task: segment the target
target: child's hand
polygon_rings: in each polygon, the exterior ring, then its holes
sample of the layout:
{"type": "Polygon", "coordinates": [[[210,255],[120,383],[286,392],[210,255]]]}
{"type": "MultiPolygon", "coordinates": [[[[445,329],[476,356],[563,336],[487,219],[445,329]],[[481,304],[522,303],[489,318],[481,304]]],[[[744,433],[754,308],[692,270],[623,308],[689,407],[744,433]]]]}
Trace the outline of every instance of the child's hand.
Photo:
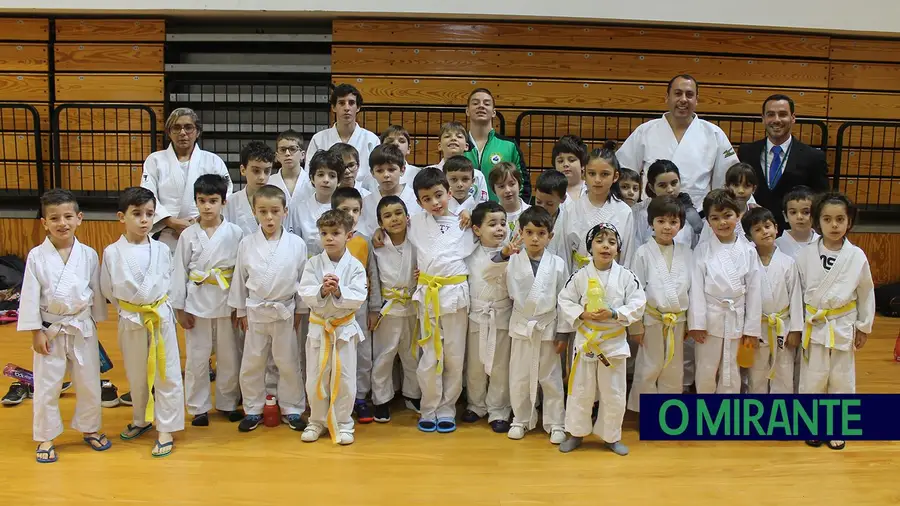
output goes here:
{"type": "Polygon", "coordinates": [[[248,324],[247,317],[245,316],[243,317],[237,317],[237,327],[241,330],[246,333],[248,329],[248,324]]]}
{"type": "Polygon", "coordinates": [[[516,233],[511,241],[502,248],[501,253],[504,257],[510,257],[513,255],[518,253],[521,249],[523,239],[520,234],[516,233]]]}
{"type": "Polygon", "coordinates": [[[420,275],[420,272],[418,268],[417,267],[414,271],[414,279],[417,283],[420,275]]]}
{"type": "Polygon", "coordinates": [[[37,353],[44,355],[49,355],[50,352],[49,339],[45,332],[42,330],[36,330],[33,335],[33,350],[37,353]]]}
{"type": "Polygon", "coordinates": [[[786,346],[790,349],[795,349],[800,346],[802,333],[798,331],[792,331],[787,334],[786,339],[786,346]]]}
{"type": "Polygon", "coordinates": [[[700,343],[704,343],[707,335],[707,330],[689,330],[686,337],[694,339],[695,342],[700,343]]]}
{"type": "Polygon", "coordinates": [[[372,243],[374,248],[379,248],[383,247],[385,242],[384,239],[384,233],[383,229],[379,227],[372,235],[372,243]]]}
{"type": "Polygon", "coordinates": [[[866,343],[868,338],[868,334],[860,331],[856,330],[855,334],[854,345],[854,349],[857,350],[861,349],[866,343]]]}
{"type": "Polygon", "coordinates": [[[460,229],[464,230],[470,227],[472,223],[471,220],[471,213],[467,210],[462,210],[459,215],[459,219],[460,229]]]}
{"type": "Polygon", "coordinates": [[[748,348],[759,348],[759,338],[753,336],[743,335],[741,339],[741,346],[748,348]]]}
{"type": "Polygon", "coordinates": [[[367,327],[370,332],[375,330],[375,326],[377,323],[380,316],[380,312],[370,311],[367,318],[367,327]]]}
{"type": "Polygon", "coordinates": [[[561,354],[565,353],[568,344],[567,341],[561,341],[557,340],[556,342],[555,340],[555,349],[557,354],[561,354]]]}
{"type": "Polygon", "coordinates": [[[195,324],[195,317],[181,309],[176,309],[176,318],[179,324],[186,330],[194,328],[195,324]]]}
{"type": "Polygon", "coordinates": [[[596,321],[601,322],[610,319],[612,315],[611,311],[608,309],[601,309],[601,310],[594,312],[583,311],[579,318],[583,321],[596,321]]]}
{"type": "Polygon", "coordinates": [[[231,319],[232,327],[235,329],[239,329],[238,324],[236,312],[234,309],[231,314],[231,319]]]}
{"type": "Polygon", "coordinates": [[[644,334],[642,333],[640,334],[631,334],[630,337],[636,344],[640,346],[643,344],[643,340],[644,334]]]}
{"type": "Polygon", "coordinates": [[[613,315],[611,310],[607,308],[603,308],[594,313],[597,321],[604,321],[612,319],[613,315]]]}

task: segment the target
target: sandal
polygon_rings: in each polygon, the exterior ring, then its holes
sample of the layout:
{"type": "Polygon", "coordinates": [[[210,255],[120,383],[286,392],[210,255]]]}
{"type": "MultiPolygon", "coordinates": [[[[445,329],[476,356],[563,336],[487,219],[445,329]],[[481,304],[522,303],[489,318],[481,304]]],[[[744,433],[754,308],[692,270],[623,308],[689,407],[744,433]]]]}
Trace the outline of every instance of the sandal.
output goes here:
{"type": "Polygon", "coordinates": [[[456,423],[454,418],[439,418],[437,422],[437,432],[442,433],[450,433],[456,431],[456,423]]]}
{"type": "Polygon", "coordinates": [[[437,423],[433,420],[419,420],[417,426],[420,431],[425,432],[435,432],[437,429],[437,423]]]}
{"type": "Polygon", "coordinates": [[[844,449],[846,445],[846,441],[838,440],[832,440],[827,442],[827,444],[830,449],[835,450],[842,450],[844,449]]]}
{"type": "Polygon", "coordinates": [[[36,450],[36,462],[41,463],[53,463],[58,460],[58,456],[55,449],[55,446],[51,445],[48,449],[41,449],[41,445],[39,444],[36,450]],[[43,458],[42,455],[47,455],[43,458]]]}
{"type": "Polygon", "coordinates": [[[812,447],[818,447],[822,446],[823,442],[824,441],[818,440],[808,440],[804,442],[809,446],[812,447]]]}
{"type": "Polygon", "coordinates": [[[142,427],[133,425],[134,424],[129,423],[124,431],[120,434],[120,438],[124,440],[131,440],[135,439],[139,437],[148,431],[152,429],[152,423],[142,427]]]}
{"type": "Polygon", "coordinates": [[[162,458],[167,456],[171,454],[174,449],[174,440],[166,443],[161,443],[157,440],[153,449],[151,452],[151,456],[155,458],[162,458]]]}
{"type": "Polygon", "coordinates": [[[111,447],[111,443],[107,438],[106,434],[100,434],[97,436],[87,436],[83,437],[83,441],[89,445],[93,450],[98,451],[105,451],[111,447]],[[103,443],[104,439],[107,442],[103,443]]]}

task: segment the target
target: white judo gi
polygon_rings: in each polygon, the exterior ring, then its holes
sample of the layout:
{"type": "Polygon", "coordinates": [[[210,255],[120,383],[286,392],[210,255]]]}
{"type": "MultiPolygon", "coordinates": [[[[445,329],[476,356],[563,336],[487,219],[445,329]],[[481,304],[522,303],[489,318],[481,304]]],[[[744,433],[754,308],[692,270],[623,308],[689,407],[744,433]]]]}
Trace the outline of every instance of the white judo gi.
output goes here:
{"type": "Polygon", "coordinates": [[[855,357],[854,341],[856,332],[871,333],[875,316],[874,286],[868,261],[864,252],[845,238],[843,245],[829,271],[824,268],[820,248],[825,248],[821,240],[803,248],[798,257],[797,262],[805,303],[803,337],[802,341],[805,359],[801,361],[800,393],[821,394],[851,394],[856,392],[855,357]]]}
{"type": "Polygon", "coordinates": [[[308,175],[303,173],[303,169],[301,167],[293,192],[288,189],[282,173],[283,169],[269,178],[268,184],[278,187],[284,191],[286,198],[286,205],[290,206],[291,202],[297,199],[307,198],[314,193],[314,188],[309,180],[308,175]]]}
{"type": "MultiPolygon", "coordinates": [[[[347,143],[356,148],[359,154],[359,169],[356,180],[361,182],[366,189],[372,191],[377,187],[377,183],[372,176],[368,161],[370,155],[374,148],[381,144],[379,137],[372,132],[361,127],[357,123],[351,136],[347,143]]],[[[311,186],[309,174],[311,161],[317,151],[330,149],[335,144],[343,142],[334,124],[333,127],[317,132],[312,138],[306,151],[306,161],[304,170],[301,174],[300,178],[311,186]]]]}
{"type": "Polygon", "coordinates": [[[227,167],[221,158],[213,153],[200,149],[199,145],[195,145],[186,168],[183,169],[171,144],[167,149],[152,153],[144,162],[141,182],[141,186],[153,192],[157,201],[152,234],[160,233],[159,240],[168,246],[170,253],[174,251],[178,238],[174,230],[165,227],[161,221],[170,217],[181,219],[194,219],[200,215],[195,203],[193,186],[199,175],[214,174],[224,177],[228,184],[228,194],[232,194],[233,186],[227,167]]]}
{"type": "Polygon", "coordinates": [[[98,255],[94,250],[75,239],[68,259],[65,263],[48,237],[28,253],[20,296],[17,331],[44,330],[49,342],[49,355],[34,353],[33,438],[37,442],[52,441],[64,431],[58,401],[67,368],[71,368],[71,375],[76,391],[76,405],[71,427],[83,433],[99,432],[101,428],[101,398],[98,338],[95,322],[106,320],[106,302],[101,292],[98,255]]]}
{"type": "Polygon", "coordinates": [[[215,407],[221,411],[234,411],[238,409],[240,396],[239,380],[241,353],[231,318],[232,311],[227,302],[239,245],[243,235],[241,229],[233,223],[223,221],[210,238],[197,222],[186,229],[179,238],[174,257],[170,301],[174,309],[183,311],[195,317],[194,328],[185,330],[186,361],[185,366],[185,394],[188,413],[192,415],[207,413],[213,408],[209,376],[209,361],[214,349],[217,361],[215,407]]]}
{"type": "Polygon", "coordinates": [[[258,230],[259,226],[258,222],[254,214],[250,198],[245,188],[228,196],[223,212],[223,216],[225,220],[238,226],[242,231],[244,236],[248,236],[254,233],[258,230]]]}
{"type": "Polygon", "coordinates": [[[631,325],[630,332],[634,334],[643,333],[642,343],[638,349],[631,392],[628,401],[628,409],[640,412],[640,395],[652,393],[678,394],[682,392],[683,370],[683,345],[685,336],[693,262],[690,246],[676,242],[668,247],[671,254],[671,266],[668,262],[662,246],[652,239],[638,248],[632,263],[632,270],[645,292],[646,306],[642,322],[631,325]]]}
{"type": "Polygon", "coordinates": [[[626,203],[612,196],[600,207],[594,206],[588,197],[581,198],[566,206],[564,217],[564,225],[562,229],[565,233],[566,248],[573,253],[566,259],[570,271],[574,272],[591,262],[591,255],[585,243],[587,233],[596,225],[600,223],[609,223],[615,226],[622,241],[618,261],[623,265],[629,265],[634,251],[634,227],[633,214],[630,207],[626,203]]]}
{"type": "Polygon", "coordinates": [[[464,260],[479,246],[471,229],[461,230],[456,215],[436,217],[424,212],[410,218],[410,225],[407,238],[415,248],[417,265],[420,273],[413,299],[418,302],[420,337],[418,344],[421,348],[417,376],[422,393],[420,414],[422,420],[454,419],[456,414],[456,402],[461,394],[468,318],[469,294],[467,279],[469,272],[464,260]]]}
{"type": "Polygon", "coordinates": [[[621,166],[632,168],[642,174],[642,198],[646,198],[647,171],[650,165],[659,159],[671,160],[679,168],[682,190],[690,195],[696,209],[702,209],[702,201],[711,189],[724,187],[726,170],[739,161],[734,149],[723,130],[714,124],[695,116],[679,143],[665,115],[660,118],[651,120],[638,126],[615,153],[621,166]]]}
{"type": "Polygon", "coordinates": [[[754,247],[740,240],[727,244],[721,242],[714,234],[708,241],[700,243],[694,251],[694,266],[692,270],[688,324],[689,330],[705,330],[707,334],[705,343],[695,343],[695,359],[696,367],[695,380],[698,393],[740,393],[741,381],[739,368],[737,364],[737,353],[741,337],[746,335],[758,338],[761,334],[761,280],[759,259],[754,247]]]}
{"type": "Polygon", "coordinates": [[[316,222],[324,213],[332,208],[330,200],[326,203],[319,203],[314,194],[307,198],[300,200],[293,200],[288,210],[284,225],[287,230],[303,239],[309,258],[323,252],[319,233],[316,222]]]}
{"type": "MultiPolygon", "coordinates": [[[[652,240],[654,236],[652,228],[648,221],[648,207],[653,197],[646,197],[645,199],[635,204],[632,210],[634,217],[635,243],[634,247],[636,249],[652,240]]],[[[693,242],[695,237],[691,226],[687,223],[683,223],[681,228],[674,238],[674,243],[687,245],[690,248],[694,246],[693,242]]]]}
{"type": "Polygon", "coordinates": [[[268,240],[259,228],[254,234],[244,237],[239,246],[235,269],[228,298],[228,304],[237,310],[237,317],[247,317],[248,327],[246,334],[240,373],[240,384],[245,414],[261,416],[265,400],[265,371],[268,357],[271,353],[277,369],[277,399],[283,415],[300,414],[306,409],[305,397],[301,382],[299,344],[293,326],[295,315],[305,308],[298,294],[299,283],[307,257],[304,243],[300,238],[283,230],[278,240],[268,240]]]}
{"type": "Polygon", "coordinates": [[[470,296],[468,337],[466,345],[466,377],[467,409],[482,417],[488,415],[489,421],[508,420],[511,410],[509,388],[510,348],[509,326],[512,305],[507,286],[507,262],[494,262],[494,256],[499,254],[501,248],[488,248],[480,245],[465,261],[469,271],[468,283],[470,296]]]}
{"type": "Polygon", "coordinates": [[[324,252],[309,259],[303,271],[298,294],[310,309],[309,335],[306,342],[307,370],[306,390],[310,406],[309,423],[328,429],[333,441],[338,442],[340,433],[353,433],[354,422],[351,415],[356,397],[357,381],[357,344],[366,339],[355,317],[357,310],[364,305],[367,298],[367,279],[365,270],[360,262],[347,249],[336,264],[324,252]],[[325,274],[333,274],[338,277],[341,297],[337,298],[330,294],[324,298],[320,297],[325,274]]]}
{"type": "MultiPolygon", "coordinates": [[[[380,191],[376,188],[373,192],[363,198],[361,214],[357,226],[357,231],[367,236],[371,237],[379,227],[379,223],[377,213],[377,206],[383,197],[380,191]]],[[[406,206],[408,216],[412,216],[423,211],[418,203],[410,183],[403,188],[398,196],[406,206]]]]}
{"type": "Polygon", "coordinates": [[[184,430],[185,407],[180,358],[174,313],[168,298],[172,267],[172,255],[164,243],[152,239],[142,244],[131,244],[123,236],[104,250],[100,282],[102,293],[118,310],[118,339],[133,400],[132,424],[142,427],[155,418],[159,432],[172,432],[184,430]],[[150,394],[155,388],[155,395],[150,394]]]}
{"type": "Polygon", "coordinates": [[[549,434],[554,428],[562,430],[564,423],[564,391],[561,360],[556,351],[554,341],[557,334],[557,298],[569,277],[566,262],[561,258],[545,250],[535,273],[526,251],[522,250],[510,258],[507,268],[506,282],[510,297],[513,301],[513,309],[509,324],[511,347],[509,366],[510,399],[514,415],[513,424],[524,426],[527,431],[537,426],[536,404],[539,384],[542,392],[542,427],[549,434]]]}
{"type": "Polygon", "coordinates": [[[785,346],[785,339],[788,332],[803,330],[803,310],[802,293],[798,271],[794,261],[776,248],[768,265],[760,265],[762,305],[762,323],[760,340],[754,359],[754,363],[749,372],[749,394],[789,394],[793,393],[794,361],[794,352],[785,346]]]}
{"type": "Polygon", "coordinates": [[[375,405],[388,403],[394,396],[393,372],[395,359],[399,355],[403,372],[402,383],[402,394],[409,399],[421,399],[421,392],[416,375],[418,363],[418,348],[415,344],[417,317],[417,309],[411,298],[416,286],[414,275],[416,267],[415,252],[412,245],[408,240],[396,246],[386,234],[384,247],[374,250],[380,279],[381,293],[384,303],[380,311],[380,319],[373,333],[372,399],[375,405]]]}
{"type": "Polygon", "coordinates": [[[613,261],[610,269],[599,271],[592,262],[572,276],[559,296],[560,331],[576,330],[575,343],[577,354],[569,376],[565,421],[565,431],[575,437],[583,437],[593,433],[608,443],[621,441],[621,430],[626,404],[626,377],[625,362],[630,353],[625,328],[641,319],[646,302],[645,295],[633,273],[613,261]],[[600,322],[580,320],[580,314],[585,311],[589,282],[591,278],[599,280],[604,292],[603,300],[607,307],[617,312],[617,319],[600,322]],[[594,400],[599,400],[599,408],[596,422],[592,424],[591,417],[594,400]]]}

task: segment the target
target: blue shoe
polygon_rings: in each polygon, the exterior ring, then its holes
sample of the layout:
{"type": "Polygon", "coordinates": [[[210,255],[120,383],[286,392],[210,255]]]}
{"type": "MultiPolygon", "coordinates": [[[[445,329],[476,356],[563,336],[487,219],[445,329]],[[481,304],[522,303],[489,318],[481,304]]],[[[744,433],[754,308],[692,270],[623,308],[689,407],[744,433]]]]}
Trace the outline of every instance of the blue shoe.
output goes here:
{"type": "Polygon", "coordinates": [[[417,425],[418,429],[423,432],[435,432],[437,429],[437,423],[433,420],[428,420],[420,419],[417,425]]]}
{"type": "Polygon", "coordinates": [[[249,432],[255,430],[262,421],[264,417],[261,415],[246,415],[239,425],[238,428],[240,432],[249,432]]]}
{"type": "Polygon", "coordinates": [[[95,437],[91,436],[83,437],[83,441],[89,445],[93,450],[98,451],[105,451],[111,447],[111,443],[105,434],[101,434],[95,437]],[[107,442],[103,443],[104,439],[107,442]]]}
{"type": "Polygon", "coordinates": [[[354,411],[357,417],[358,423],[362,424],[366,424],[374,422],[374,417],[370,408],[369,407],[367,402],[363,399],[356,399],[354,406],[354,411]]]}
{"type": "Polygon", "coordinates": [[[442,433],[450,433],[456,431],[456,423],[454,418],[444,417],[446,418],[439,418],[437,422],[437,432],[442,433]]]}

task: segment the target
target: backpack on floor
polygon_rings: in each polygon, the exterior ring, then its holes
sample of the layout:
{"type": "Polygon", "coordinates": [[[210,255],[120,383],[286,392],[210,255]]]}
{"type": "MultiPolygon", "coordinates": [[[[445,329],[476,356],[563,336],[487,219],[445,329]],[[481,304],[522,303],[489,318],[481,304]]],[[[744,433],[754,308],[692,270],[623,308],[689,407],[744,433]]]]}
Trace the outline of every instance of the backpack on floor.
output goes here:
{"type": "Polygon", "coordinates": [[[893,317],[900,317],[900,282],[879,287],[875,289],[875,295],[876,307],[884,316],[893,317]]]}
{"type": "Polygon", "coordinates": [[[0,256],[0,311],[13,310],[18,309],[20,293],[24,276],[25,268],[25,262],[15,256],[0,256]]]}

